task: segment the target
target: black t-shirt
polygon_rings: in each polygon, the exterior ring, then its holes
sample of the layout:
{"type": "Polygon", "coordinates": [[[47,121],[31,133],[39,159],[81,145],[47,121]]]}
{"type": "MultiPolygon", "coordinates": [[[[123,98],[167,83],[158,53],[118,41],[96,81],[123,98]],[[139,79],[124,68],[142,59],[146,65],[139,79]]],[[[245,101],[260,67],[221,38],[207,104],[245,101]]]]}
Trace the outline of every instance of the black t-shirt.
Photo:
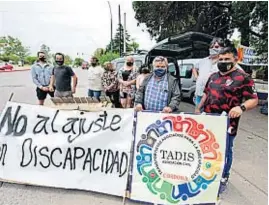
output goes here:
{"type": "Polygon", "coordinates": [[[71,77],[74,76],[74,73],[71,67],[62,65],[64,66],[58,66],[53,68],[53,75],[55,76],[56,90],[59,91],[71,91],[71,77]]]}
{"type": "MultiPolygon", "coordinates": [[[[233,107],[240,106],[243,100],[257,99],[257,95],[254,86],[254,82],[249,76],[249,75],[242,71],[238,69],[226,75],[222,75],[218,72],[214,73],[210,76],[206,85],[204,92],[207,96],[206,100],[204,104],[204,111],[207,113],[216,113],[221,114],[224,110],[228,114],[233,107]]],[[[239,118],[230,119],[229,131],[231,135],[236,136],[239,122],[239,118]]]]}

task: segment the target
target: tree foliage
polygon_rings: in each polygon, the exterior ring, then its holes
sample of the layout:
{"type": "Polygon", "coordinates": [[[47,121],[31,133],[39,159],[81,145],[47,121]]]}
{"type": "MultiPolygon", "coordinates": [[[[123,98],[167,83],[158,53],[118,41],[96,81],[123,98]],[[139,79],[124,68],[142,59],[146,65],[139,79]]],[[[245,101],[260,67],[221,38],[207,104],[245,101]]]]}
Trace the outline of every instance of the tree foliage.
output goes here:
{"type": "Polygon", "coordinates": [[[34,63],[37,59],[37,57],[35,56],[27,56],[25,59],[25,64],[31,65],[34,64],[34,63]]]}
{"type": "Polygon", "coordinates": [[[138,20],[138,24],[145,24],[150,35],[158,41],[168,37],[189,31],[194,31],[201,32],[215,36],[225,38],[227,38],[227,35],[232,33],[235,28],[238,28],[241,34],[241,44],[247,46],[252,46],[256,48],[259,54],[264,53],[268,53],[268,1],[207,1],[187,1],[138,1],[133,1],[133,8],[135,12],[135,18],[138,20]]]}
{"type": "Polygon", "coordinates": [[[118,53],[108,52],[107,53],[102,55],[102,56],[99,57],[99,63],[102,65],[104,65],[105,62],[110,62],[115,59],[120,57],[120,55],[118,53]]]}
{"type": "Polygon", "coordinates": [[[0,40],[1,46],[3,50],[4,56],[9,56],[14,59],[15,58],[24,59],[27,55],[28,57],[29,52],[28,48],[24,47],[21,41],[17,38],[15,38],[11,36],[2,36],[4,37],[0,37],[0,40]],[[11,56],[14,55],[13,57],[11,56]],[[15,56],[17,57],[14,57],[15,56]]]}
{"type": "Polygon", "coordinates": [[[67,65],[72,65],[73,61],[72,59],[69,55],[65,55],[64,63],[67,65]]]}
{"type": "Polygon", "coordinates": [[[74,66],[78,66],[76,67],[81,66],[84,61],[82,58],[75,58],[74,60],[74,64],[73,62],[74,66]]]}
{"type": "Polygon", "coordinates": [[[264,53],[268,53],[268,1],[234,1],[232,7],[232,28],[238,28],[241,33],[241,44],[247,46],[252,46],[256,48],[258,54],[264,53]]]}
{"type": "Polygon", "coordinates": [[[97,48],[94,53],[93,56],[94,56],[99,59],[105,52],[105,49],[101,48],[97,48]]]}
{"type": "Polygon", "coordinates": [[[232,2],[216,1],[200,1],[202,2],[178,1],[133,1],[133,8],[135,12],[135,17],[141,25],[143,23],[147,26],[147,31],[150,33],[151,37],[157,39],[155,40],[160,41],[166,38],[183,32],[190,31],[194,31],[201,32],[209,34],[220,37],[225,37],[229,32],[231,6],[232,2]]]}
{"type": "MultiPolygon", "coordinates": [[[[124,30],[122,25],[120,25],[117,29],[113,41],[113,52],[118,52],[119,54],[120,49],[120,45],[121,47],[123,52],[123,47],[124,43],[123,36],[124,30]]],[[[132,43],[130,39],[131,37],[128,32],[127,29],[125,33],[126,37],[126,52],[134,51],[133,50],[132,43]]],[[[111,51],[111,41],[106,47],[106,51],[111,51]]]]}

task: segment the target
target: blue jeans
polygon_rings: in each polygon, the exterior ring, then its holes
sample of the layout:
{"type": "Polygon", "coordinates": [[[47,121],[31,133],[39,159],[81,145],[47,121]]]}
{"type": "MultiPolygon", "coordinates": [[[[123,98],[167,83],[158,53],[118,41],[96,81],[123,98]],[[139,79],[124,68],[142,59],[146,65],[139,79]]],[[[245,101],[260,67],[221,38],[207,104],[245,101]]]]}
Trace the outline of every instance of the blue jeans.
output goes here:
{"type": "Polygon", "coordinates": [[[89,89],[88,92],[88,96],[90,97],[94,97],[100,101],[101,91],[96,91],[89,89]]]}
{"type": "Polygon", "coordinates": [[[230,136],[230,135],[228,136],[229,138],[226,150],[226,162],[224,166],[224,170],[223,175],[224,179],[225,177],[229,177],[233,159],[233,147],[235,136],[230,136]]]}
{"type": "Polygon", "coordinates": [[[200,96],[196,95],[195,98],[195,104],[197,107],[200,103],[202,98],[202,96],[200,96]]]}

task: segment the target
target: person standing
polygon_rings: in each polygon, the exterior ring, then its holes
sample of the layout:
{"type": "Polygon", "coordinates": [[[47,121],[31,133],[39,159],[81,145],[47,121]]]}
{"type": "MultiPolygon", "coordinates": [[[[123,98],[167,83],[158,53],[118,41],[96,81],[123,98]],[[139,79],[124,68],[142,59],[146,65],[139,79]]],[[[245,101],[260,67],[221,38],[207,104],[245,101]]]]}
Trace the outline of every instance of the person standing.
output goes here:
{"type": "Polygon", "coordinates": [[[119,108],[121,107],[120,103],[119,94],[119,85],[117,77],[117,71],[113,68],[113,64],[111,62],[107,62],[104,64],[105,70],[104,74],[103,72],[102,81],[102,85],[106,94],[106,96],[108,96],[115,107],[115,108],[119,108]]]}
{"type": "Polygon", "coordinates": [[[138,73],[137,69],[134,65],[134,58],[131,56],[127,56],[126,59],[124,67],[119,70],[118,79],[119,79],[120,87],[120,95],[122,108],[131,108],[133,104],[134,99],[136,90],[136,79],[138,75],[138,73]]]}
{"type": "Polygon", "coordinates": [[[73,97],[73,95],[76,91],[77,81],[77,77],[73,71],[71,67],[64,65],[64,54],[60,53],[56,53],[55,56],[55,63],[58,65],[53,68],[53,70],[52,75],[50,83],[50,91],[53,91],[54,89],[54,83],[55,85],[55,97],[73,97]],[[72,85],[71,82],[71,77],[73,80],[72,85]]]}
{"type": "Polygon", "coordinates": [[[150,74],[150,72],[147,66],[143,65],[139,70],[140,76],[139,74],[136,80],[136,89],[138,90],[142,84],[144,79],[146,79],[144,78],[150,74]]]}
{"type": "Polygon", "coordinates": [[[36,93],[39,103],[39,105],[43,105],[47,95],[48,94],[52,97],[54,97],[54,92],[52,91],[50,91],[49,87],[52,74],[53,67],[47,63],[46,58],[46,56],[44,52],[41,51],[37,53],[38,60],[35,62],[31,68],[31,73],[33,82],[36,86],[36,93]]]}
{"type": "Polygon", "coordinates": [[[169,113],[175,112],[179,110],[179,106],[181,99],[181,94],[179,86],[179,81],[169,73],[167,71],[168,66],[168,62],[166,58],[160,56],[153,59],[153,73],[146,76],[141,85],[136,93],[135,100],[135,110],[138,111],[146,110],[151,111],[169,113]]]}
{"type": "Polygon", "coordinates": [[[214,38],[210,44],[210,46],[209,53],[210,53],[209,57],[207,57],[198,62],[193,69],[193,73],[196,80],[195,100],[196,107],[197,106],[198,106],[202,98],[205,85],[208,79],[211,74],[218,71],[217,64],[218,58],[218,54],[221,49],[224,45],[224,41],[220,38],[214,38]]]}
{"type": "Polygon", "coordinates": [[[227,47],[220,51],[219,56],[219,61],[217,65],[219,72],[213,73],[209,78],[206,84],[203,97],[202,97],[201,101],[195,111],[196,113],[200,113],[202,108],[204,108],[204,112],[209,113],[215,113],[220,114],[225,111],[229,116],[230,120],[228,128],[228,136],[229,138],[227,146],[227,151],[226,162],[224,168],[223,176],[221,180],[221,192],[225,189],[226,185],[227,185],[233,160],[233,145],[235,137],[236,137],[240,118],[243,113],[256,107],[258,103],[258,99],[257,94],[254,88],[254,82],[247,73],[241,70],[236,67],[237,52],[235,48],[227,47]]]}
{"type": "Polygon", "coordinates": [[[88,94],[89,97],[94,97],[98,100],[100,101],[101,92],[103,89],[102,82],[102,78],[104,71],[104,69],[98,64],[98,60],[96,57],[92,57],[91,61],[91,65],[88,70],[88,81],[89,85],[88,94]]]}

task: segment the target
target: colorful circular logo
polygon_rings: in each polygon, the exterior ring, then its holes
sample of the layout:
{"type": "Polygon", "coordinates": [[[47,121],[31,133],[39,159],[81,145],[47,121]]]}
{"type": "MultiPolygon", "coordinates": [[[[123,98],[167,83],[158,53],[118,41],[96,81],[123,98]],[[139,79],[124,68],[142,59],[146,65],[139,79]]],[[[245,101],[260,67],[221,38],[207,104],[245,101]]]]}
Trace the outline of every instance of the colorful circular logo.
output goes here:
{"type": "Polygon", "coordinates": [[[200,194],[210,186],[215,180],[220,171],[221,166],[223,159],[219,150],[219,145],[216,141],[214,134],[210,130],[206,129],[203,124],[199,123],[191,117],[184,117],[170,115],[148,126],[137,145],[136,150],[137,170],[148,189],[151,193],[160,197],[160,199],[168,201],[170,203],[177,203],[180,201],[185,201],[200,194]]]}

